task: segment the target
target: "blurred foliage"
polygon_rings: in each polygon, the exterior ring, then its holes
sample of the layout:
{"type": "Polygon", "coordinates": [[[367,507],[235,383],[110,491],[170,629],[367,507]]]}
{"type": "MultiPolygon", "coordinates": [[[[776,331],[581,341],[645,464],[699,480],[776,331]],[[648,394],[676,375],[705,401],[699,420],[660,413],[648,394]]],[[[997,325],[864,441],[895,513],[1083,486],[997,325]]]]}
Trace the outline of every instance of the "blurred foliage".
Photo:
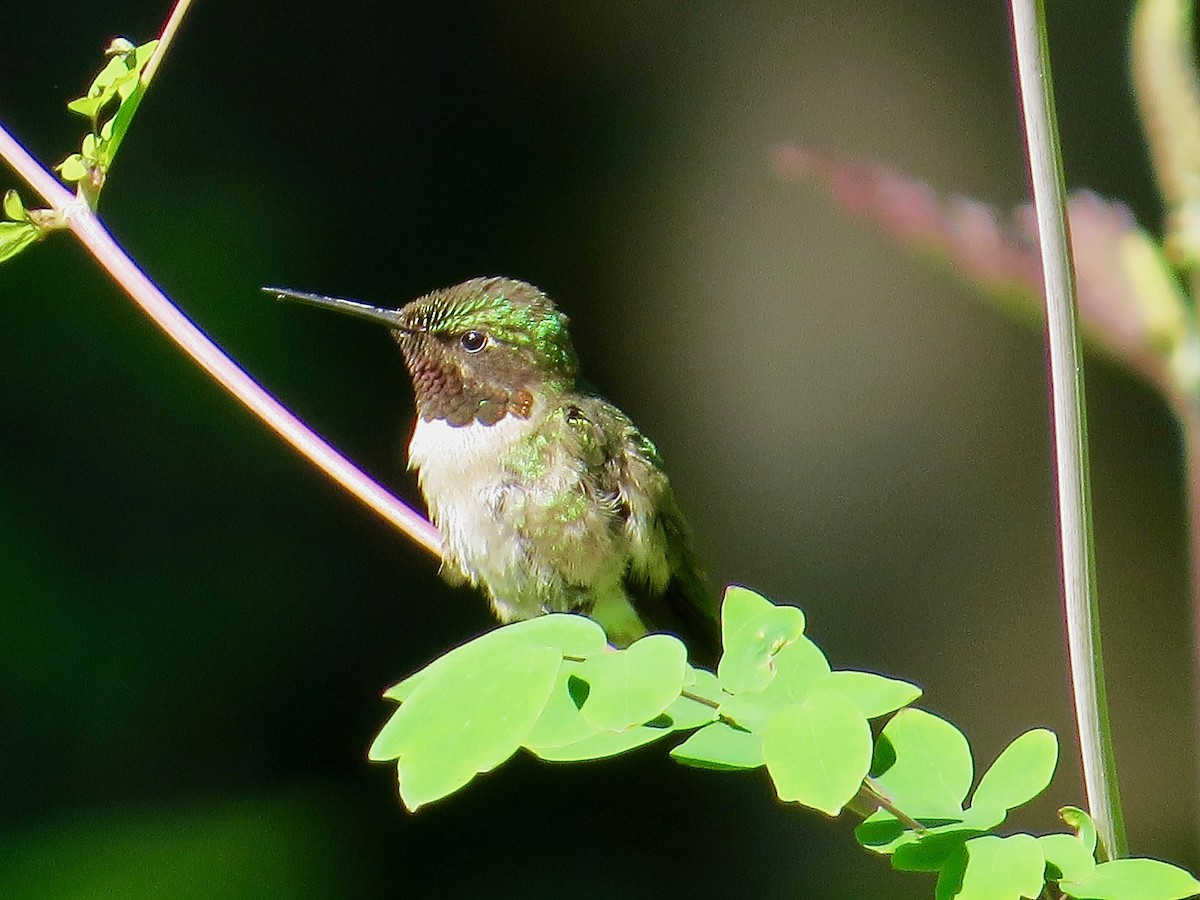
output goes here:
{"type": "MultiPolygon", "coordinates": [[[[1011,204],[1025,193],[1003,6],[885,1],[700,7],[680,3],[344,4],[310,17],[245,4],[198,4],[122,146],[119,173],[105,188],[104,221],[161,286],[283,400],[384,481],[413,497],[401,458],[412,407],[407,383],[387,337],[264,302],[258,286],[285,282],[392,304],[474,275],[504,273],[542,284],[570,313],[585,373],[656,439],[718,579],[746,581],[811,611],[830,655],[936,687],[940,707],[990,757],[1032,722],[1072,733],[1060,634],[1040,336],[973,307],[971,298],[775,180],[768,149],[787,138],[894,161],[921,176],[1011,204]]],[[[5,628],[0,629],[1,893],[5,896],[101,895],[131,853],[172,860],[220,893],[219,875],[242,856],[245,896],[500,895],[601,897],[663,893],[836,898],[927,896],[924,886],[865,864],[842,830],[772,803],[763,779],[683,771],[649,752],[578,771],[522,759],[414,820],[397,808],[385,772],[365,762],[383,687],[490,624],[480,598],[440,586],[428,561],[306,468],[165,344],[70,241],[60,239],[7,263],[0,284],[0,551],[5,628]],[[277,860],[340,858],[348,834],[355,852],[312,887],[284,881],[277,860]]],[[[1088,375],[1100,566],[1116,737],[1135,847],[1196,867],[1191,700],[1188,685],[1186,579],[1177,447],[1169,414],[1141,385],[1103,364],[1088,375]]],[[[1141,221],[1155,220],[1157,200],[1140,149],[1124,68],[1128,5],[1071,1],[1049,9],[1069,180],[1128,200],[1141,221]]],[[[29,4],[8,11],[0,116],[38,157],[52,163],[77,140],[78,122],[61,114],[114,33],[151,37],[168,11],[159,0],[117,0],[100,15],[69,17],[29,4]]],[[[1067,770],[1033,811],[1039,819],[1082,793],[1067,770]]],[[[166,881],[127,883],[122,896],[173,896],[166,881]]]]}

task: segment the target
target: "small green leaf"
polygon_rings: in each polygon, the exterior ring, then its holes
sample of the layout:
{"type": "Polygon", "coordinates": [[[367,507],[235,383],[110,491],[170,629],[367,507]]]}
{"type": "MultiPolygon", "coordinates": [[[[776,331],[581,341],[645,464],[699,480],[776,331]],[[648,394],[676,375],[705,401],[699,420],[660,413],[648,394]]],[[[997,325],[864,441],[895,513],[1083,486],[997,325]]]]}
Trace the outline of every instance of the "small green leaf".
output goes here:
{"type": "Polygon", "coordinates": [[[782,709],[803,702],[814,687],[823,683],[830,673],[828,662],[818,647],[806,637],[801,636],[783,647],[769,663],[776,674],[767,686],[760,690],[744,692],[733,696],[727,695],[721,707],[721,714],[747,730],[761,732],[771,718],[782,709]]]}
{"type": "Polygon", "coordinates": [[[22,222],[0,222],[0,262],[4,262],[13,257],[43,237],[45,232],[33,224],[22,222]]]}
{"type": "Polygon", "coordinates": [[[972,799],[972,804],[990,805],[1009,810],[1028,802],[1042,792],[1050,783],[1058,761],[1058,743],[1055,734],[1045,729],[1034,729],[1019,736],[1004,750],[980,780],[972,799]]]}
{"type": "Polygon", "coordinates": [[[620,730],[645,723],[659,715],[679,696],[683,686],[686,664],[686,648],[677,638],[663,634],[653,634],[636,641],[626,649],[593,656],[581,665],[576,674],[590,685],[590,693],[581,708],[582,715],[596,727],[608,730],[620,730]]]}
{"type": "Polygon", "coordinates": [[[830,673],[832,687],[856,703],[866,718],[871,719],[883,716],[909,705],[921,696],[922,689],[906,682],[885,677],[874,673],[848,670],[840,670],[830,673]]]}
{"type": "Polygon", "coordinates": [[[100,96],[92,97],[81,97],[70,101],[67,105],[68,110],[76,113],[89,119],[94,120],[98,115],[101,108],[106,101],[106,98],[100,96]]]}
{"type": "Polygon", "coordinates": [[[1096,863],[1092,853],[1077,836],[1064,834],[1051,834],[1038,837],[1046,862],[1056,868],[1065,881],[1080,882],[1090,877],[1095,869],[1096,863]]]}
{"type": "Polygon", "coordinates": [[[721,611],[723,652],[717,672],[722,688],[731,693],[764,689],[774,676],[771,660],[786,644],[799,638],[804,628],[804,614],[795,607],[774,605],[760,595],[743,587],[731,586],[726,591],[721,611]]]}
{"type": "Polygon", "coordinates": [[[1029,834],[1017,834],[1006,838],[989,835],[970,840],[965,845],[967,859],[960,890],[954,895],[957,900],[1015,900],[1019,898],[1036,898],[1042,893],[1045,883],[1045,860],[1037,840],[1029,834]]]}
{"type": "Polygon", "coordinates": [[[1094,856],[1098,842],[1098,837],[1095,825],[1089,814],[1083,810],[1076,807],[1068,806],[1059,809],[1059,816],[1064,823],[1075,831],[1079,839],[1083,843],[1089,854],[1094,856]]]}
{"type": "Polygon", "coordinates": [[[67,182],[77,182],[89,176],[87,165],[80,154],[72,154],[56,167],[60,173],[63,180],[67,182]]]}
{"type": "Polygon", "coordinates": [[[813,692],[803,704],[787,708],[774,715],[762,733],[762,749],[764,760],[780,798],[786,801],[796,801],[830,815],[837,815],[845,804],[855,796],[870,766],[872,741],[869,723],[853,703],[835,692],[813,692]]]}
{"type": "Polygon", "coordinates": [[[1092,875],[1081,882],[1060,881],[1059,886],[1065,895],[1083,900],[1182,900],[1200,894],[1200,882],[1184,870],[1164,862],[1150,859],[1130,858],[1105,862],[1096,866],[1092,875]]]}
{"type": "Polygon", "coordinates": [[[29,214],[18,192],[11,189],[4,194],[3,201],[3,210],[5,215],[10,219],[16,222],[29,222],[29,214]]]}
{"type": "Polygon", "coordinates": [[[733,728],[723,722],[714,722],[696,732],[680,745],[671,750],[670,755],[682,764],[700,768],[723,770],[751,769],[763,766],[762,740],[759,735],[733,728]]]}
{"type": "Polygon", "coordinates": [[[971,786],[973,775],[973,765],[969,745],[961,732],[948,722],[922,710],[907,708],[898,712],[882,730],[876,757],[894,755],[894,761],[877,776],[880,783],[902,810],[919,817],[941,815],[953,818],[962,816],[962,804],[971,786]]]}

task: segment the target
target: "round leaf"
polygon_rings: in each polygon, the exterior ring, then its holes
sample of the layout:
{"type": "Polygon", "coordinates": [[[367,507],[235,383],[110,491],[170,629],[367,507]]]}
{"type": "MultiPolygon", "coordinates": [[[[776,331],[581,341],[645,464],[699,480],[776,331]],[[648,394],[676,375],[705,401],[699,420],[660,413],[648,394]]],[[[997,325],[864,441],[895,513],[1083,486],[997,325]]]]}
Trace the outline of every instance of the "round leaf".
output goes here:
{"type": "Polygon", "coordinates": [[[967,739],[950,723],[922,710],[908,708],[900,711],[887,723],[880,737],[880,751],[889,750],[894,754],[894,762],[877,777],[879,782],[902,810],[917,816],[961,816],[962,804],[973,780],[973,764],[967,739]]]}
{"type": "Polygon", "coordinates": [[[803,704],[789,707],[776,714],[767,725],[762,736],[763,757],[780,798],[786,801],[795,801],[834,816],[854,797],[869,769],[872,745],[870,725],[855,705],[837,693],[818,691],[812,693],[803,704]]]}
{"type": "Polygon", "coordinates": [[[588,683],[590,691],[580,710],[585,719],[598,728],[616,731],[645,723],[658,716],[679,696],[683,686],[686,664],[686,648],[679,640],[669,635],[655,634],[636,641],[626,649],[593,656],[579,666],[577,676],[588,683]]]}
{"type": "Polygon", "coordinates": [[[1014,900],[1018,898],[1036,898],[1042,893],[1045,883],[1045,860],[1037,840],[1029,834],[1017,834],[1009,837],[985,836],[970,840],[965,845],[967,857],[961,888],[955,896],[956,900],[1014,900]]]}

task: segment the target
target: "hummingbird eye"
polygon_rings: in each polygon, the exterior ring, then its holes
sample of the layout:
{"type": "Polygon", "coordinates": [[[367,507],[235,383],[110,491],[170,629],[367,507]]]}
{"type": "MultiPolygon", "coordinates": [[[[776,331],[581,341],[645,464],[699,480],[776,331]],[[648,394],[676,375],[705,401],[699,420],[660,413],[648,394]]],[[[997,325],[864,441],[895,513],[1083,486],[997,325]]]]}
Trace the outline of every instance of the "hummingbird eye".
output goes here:
{"type": "Polygon", "coordinates": [[[469,353],[476,353],[482,350],[486,345],[488,341],[488,337],[486,333],[478,331],[472,330],[461,335],[460,340],[461,346],[469,353]]]}

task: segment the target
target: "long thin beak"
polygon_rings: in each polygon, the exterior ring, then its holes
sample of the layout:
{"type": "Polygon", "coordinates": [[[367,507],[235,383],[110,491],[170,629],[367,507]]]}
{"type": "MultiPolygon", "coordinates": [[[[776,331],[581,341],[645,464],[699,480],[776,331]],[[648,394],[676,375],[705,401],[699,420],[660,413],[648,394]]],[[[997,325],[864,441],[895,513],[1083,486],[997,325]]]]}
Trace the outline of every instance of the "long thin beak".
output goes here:
{"type": "Polygon", "coordinates": [[[399,310],[390,310],[351,300],[275,287],[262,287],[263,291],[281,300],[288,300],[335,311],[386,326],[390,329],[405,331],[409,330],[402,325],[399,310]]]}

